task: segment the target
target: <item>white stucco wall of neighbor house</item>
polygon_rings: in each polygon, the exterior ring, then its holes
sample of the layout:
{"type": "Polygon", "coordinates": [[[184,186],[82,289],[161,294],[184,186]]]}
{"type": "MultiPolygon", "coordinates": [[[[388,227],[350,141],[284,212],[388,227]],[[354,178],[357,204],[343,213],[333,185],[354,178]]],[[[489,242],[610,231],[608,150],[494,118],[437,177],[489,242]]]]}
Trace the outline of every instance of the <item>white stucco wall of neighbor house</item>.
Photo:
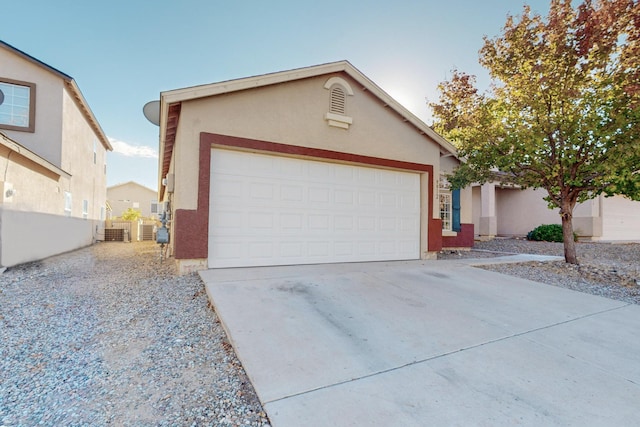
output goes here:
{"type": "Polygon", "coordinates": [[[57,215],[20,211],[0,207],[0,266],[6,267],[37,260],[83,247],[93,243],[93,231],[98,222],[77,218],[68,218],[57,215]]]}

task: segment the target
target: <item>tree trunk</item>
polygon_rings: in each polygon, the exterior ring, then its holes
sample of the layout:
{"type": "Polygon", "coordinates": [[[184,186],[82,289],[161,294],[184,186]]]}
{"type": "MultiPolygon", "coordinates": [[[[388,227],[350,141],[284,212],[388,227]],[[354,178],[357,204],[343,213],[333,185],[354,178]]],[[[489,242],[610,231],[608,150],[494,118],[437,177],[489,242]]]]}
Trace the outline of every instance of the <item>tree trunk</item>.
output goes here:
{"type": "Polygon", "coordinates": [[[578,263],[572,223],[572,213],[573,209],[570,207],[565,207],[560,210],[560,214],[562,219],[563,241],[564,245],[564,255],[566,263],[575,264],[577,265],[578,263]]]}

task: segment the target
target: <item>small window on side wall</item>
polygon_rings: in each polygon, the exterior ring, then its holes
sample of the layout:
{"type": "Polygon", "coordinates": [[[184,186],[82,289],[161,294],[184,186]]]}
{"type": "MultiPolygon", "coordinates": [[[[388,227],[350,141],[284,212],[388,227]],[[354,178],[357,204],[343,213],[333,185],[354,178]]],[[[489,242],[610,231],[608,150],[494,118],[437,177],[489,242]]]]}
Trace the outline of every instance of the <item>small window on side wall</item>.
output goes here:
{"type": "Polygon", "coordinates": [[[35,84],[0,77],[0,128],[3,129],[30,132],[35,132],[35,92],[36,88],[35,84]]]}
{"type": "Polygon", "coordinates": [[[69,192],[64,191],[64,211],[65,215],[69,217],[71,216],[72,208],[72,194],[69,192]]]}

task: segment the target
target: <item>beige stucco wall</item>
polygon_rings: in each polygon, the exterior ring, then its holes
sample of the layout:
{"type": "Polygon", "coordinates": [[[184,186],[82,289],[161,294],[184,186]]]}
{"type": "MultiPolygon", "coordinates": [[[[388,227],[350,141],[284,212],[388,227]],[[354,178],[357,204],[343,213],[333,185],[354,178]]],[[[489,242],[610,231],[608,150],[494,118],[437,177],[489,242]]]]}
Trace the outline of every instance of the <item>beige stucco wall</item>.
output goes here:
{"type": "Polygon", "coordinates": [[[35,128],[34,133],[1,129],[7,136],[19,142],[25,147],[59,167],[62,159],[61,147],[62,131],[62,110],[64,83],[60,77],[25,59],[0,46],[0,77],[3,77],[36,84],[36,105],[35,128]]]}
{"type": "MultiPolygon", "coordinates": [[[[621,196],[609,197],[600,196],[576,206],[574,210],[573,224],[574,230],[579,237],[583,239],[601,241],[640,241],[640,202],[630,200],[621,196]]],[[[496,188],[496,202],[497,234],[503,236],[524,236],[540,224],[561,224],[559,209],[549,209],[543,198],[546,194],[546,190],[540,189],[535,190],[531,189],[524,190],[505,188],[496,188]]],[[[473,221],[476,228],[476,235],[479,226],[481,205],[480,187],[476,186],[473,190],[473,221]]]]}
{"type": "Polygon", "coordinates": [[[129,208],[137,209],[141,212],[143,217],[151,217],[151,203],[157,201],[158,196],[157,192],[134,182],[129,182],[117,185],[107,188],[107,199],[112,208],[112,216],[116,217],[120,216],[129,208]],[[133,206],[137,203],[138,207],[133,206]]]}
{"type": "Polygon", "coordinates": [[[544,224],[551,224],[555,223],[560,224],[561,220],[557,209],[553,210],[548,209],[547,202],[542,199],[546,195],[546,191],[540,189],[523,191],[519,189],[501,188],[496,188],[496,201],[497,235],[510,236],[512,235],[521,236],[525,235],[539,225],[544,224]]]}
{"type": "Polygon", "coordinates": [[[602,214],[603,232],[600,240],[607,241],[640,241],[640,201],[633,201],[622,196],[618,196],[607,198],[601,195],[600,200],[602,204],[602,214]]]}
{"type": "MultiPolygon", "coordinates": [[[[412,124],[403,121],[401,117],[344,73],[334,74],[346,80],[354,91],[354,96],[347,96],[346,115],[353,119],[353,123],[348,130],[329,126],[324,118],[329,106],[329,91],[323,87],[325,83],[333,74],[185,102],[182,105],[174,152],[175,187],[174,208],[195,209],[197,205],[197,171],[199,137],[201,132],[214,133],[383,158],[434,165],[434,175],[439,176],[439,146],[420,133],[412,124]]],[[[434,217],[438,216],[434,199],[434,217]]]]}
{"type": "Polygon", "coordinates": [[[9,201],[5,198],[0,201],[2,213],[0,232],[0,265],[5,266],[37,259],[85,246],[100,238],[106,211],[106,149],[100,141],[100,135],[94,131],[65,83],[66,78],[44,66],[25,59],[9,50],[0,47],[0,77],[35,83],[35,103],[36,107],[35,133],[1,129],[2,133],[15,142],[2,139],[11,149],[4,146],[0,147],[0,165],[5,173],[0,178],[0,187],[11,187],[17,191],[9,201]],[[65,212],[65,192],[71,193],[71,212],[65,212]],[[29,159],[25,149],[37,154],[29,159]],[[83,207],[85,199],[87,203],[86,216],[83,207]]]}
{"type": "Polygon", "coordinates": [[[3,146],[0,146],[0,169],[4,171],[0,184],[1,188],[10,187],[17,192],[10,198],[0,197],[0,204],[12,210],[25,212],[30,211],[58,215],[62,215],[64,211],[64,199],[63,188],[68,185],[68,179],[60,176],[3,146]]]}
{"type": "Polygon", "coordinates": [[[74,100],[65,88],[63,99],[63,105],[62,164],[62,169],[69,172],[72,176],[68,187],[64,189],[71,192],[73,201],[71,215],[75,217],[82,217],[83,199],[89,202],[88,219],[104,219],[104,210],[106,203],[106,149],[100,142],[97,135],[87,121],[74,100]],[[96,154],[94,159],[94,148],[96,154]]]}

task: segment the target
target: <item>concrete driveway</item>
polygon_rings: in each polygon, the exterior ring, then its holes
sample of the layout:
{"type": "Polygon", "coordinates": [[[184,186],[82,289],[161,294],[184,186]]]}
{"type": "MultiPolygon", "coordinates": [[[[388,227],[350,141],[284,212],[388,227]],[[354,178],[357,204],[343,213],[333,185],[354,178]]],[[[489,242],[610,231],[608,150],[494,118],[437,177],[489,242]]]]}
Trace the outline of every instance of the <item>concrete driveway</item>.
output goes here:
{"type": "Polygon", "coordinates": [[[201,272],[208,293],[238,355],[274,427],[325,426],[577,425],[640,425],[640,306],[629,304],[481,270],[457,261],[413,261],[405,262],[343,264],[211,270],[201,272]]]}

